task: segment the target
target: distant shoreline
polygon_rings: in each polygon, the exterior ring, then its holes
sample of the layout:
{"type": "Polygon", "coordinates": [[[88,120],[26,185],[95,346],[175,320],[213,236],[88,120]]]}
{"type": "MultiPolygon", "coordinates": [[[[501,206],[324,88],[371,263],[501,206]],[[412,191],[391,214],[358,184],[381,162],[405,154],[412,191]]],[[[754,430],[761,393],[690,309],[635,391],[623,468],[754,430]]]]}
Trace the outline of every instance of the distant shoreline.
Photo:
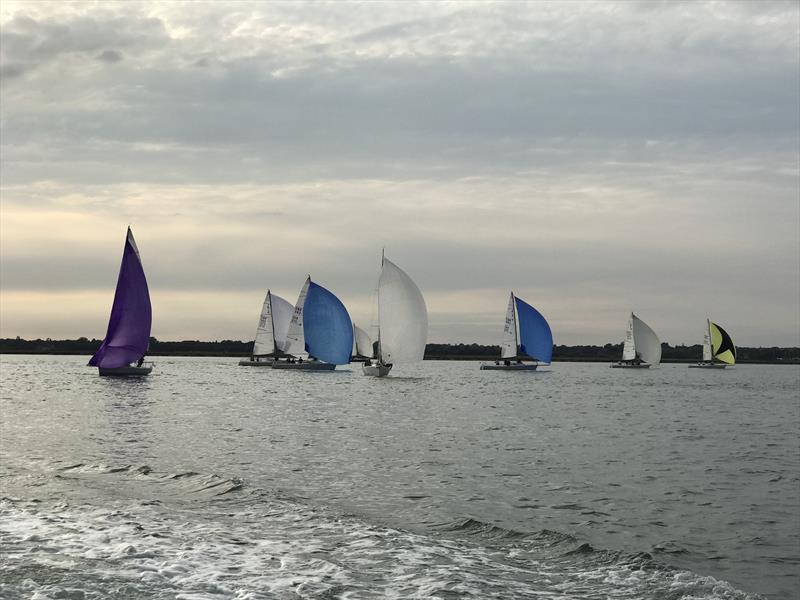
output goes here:
{"type": "MultiPolygon", "coordinates": [[[[176,352],[172,353],[152,352],[147,354],[148,358],[169,357],[207,357],[230,358],[242,358],[250,355],[245,353],[203,352],[176,352]]],[[[77,351],[41,350],[37,351],[23,350],[11,350],[0,347],[0,355],[29,355],[34,356],[43,355],[80,356],[90,357],[93,352],[77,351]]],[[[492,362],[499,360],[497,356],[479,355],[438,355],[434,356],[425,356],[424,361],[478,361],[492,362]]],[[[585,356],[572,356],[568,357],[553,357],[552,363],[607,363],[619,361],[619,357],[612,358],[585,356]]],[[[796,359],[782,360],[778,359],[768,360],[745,360],[737,360],[737,364],[800,365],[800,360],[796,359]]],[[[700,362],[700,358],[667,358],[661,360],[661,364],[691,364],[700,362]]]]}
{"type": "MultiPolygon", "coordinates": [[[[194,340],[174,341],[161,341],[151,336],[147,357],[170,356],[202,356],[240,358],[249,356],[253,347],[253,341],[229,340],[205,341],[194,340]]],[[[101,344],[101,340],[83,337],[72,340],[61,340],[45,339],[27,340],[18,338],[0,338],[0,354],[80,355],[91,357],[101,344]]],[[[501,349],[496,345],[427,343],[425,353],[425,360],[448,360],[493,361],[500,359],[501,349]]],[[[552,362],[616,362],[622,357],[622,343],[613,344],[609,343],[604,345],[554,345],[552,357],[552,362]]],[[[781,348],[777,347],[759,348],[738,347],[737,352],[737,364],[800,364],[800,347],[781,348]]],[[[687,346],[662,343],[662,363],[699,363],[703,348],[698,344],[687,346]]]]}

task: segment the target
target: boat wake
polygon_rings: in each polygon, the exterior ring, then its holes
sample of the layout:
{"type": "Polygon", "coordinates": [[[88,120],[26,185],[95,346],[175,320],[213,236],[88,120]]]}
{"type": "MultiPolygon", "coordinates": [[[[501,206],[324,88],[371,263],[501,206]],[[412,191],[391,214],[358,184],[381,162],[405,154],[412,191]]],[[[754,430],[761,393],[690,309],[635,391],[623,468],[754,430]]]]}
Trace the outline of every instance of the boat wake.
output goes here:
{"type": "Polygon", "coordinates": [[[345,516],[275,491],[253,488],[238,478],[193,472],[159,473],[147,467],[74,464],[52,471],[58,485],[98,490],[102,481],[105,497],[89,502],[63,488],[59,497],[76,497],[75,501],[3,498],[0,502],[0,535],[5,556],[0,566],[0,596],[7,598],[29,597],[138,598],[206,597],[253,598],[572,598],[634,598],[751,600],[756,598],[715,579],[661,565],[648,554],[627,554],[597,549],[569,535],[550,530],[528,533],[510,530],[469,518],[439,525],[425,534],[372,524],[356,516],[345,516]]]}

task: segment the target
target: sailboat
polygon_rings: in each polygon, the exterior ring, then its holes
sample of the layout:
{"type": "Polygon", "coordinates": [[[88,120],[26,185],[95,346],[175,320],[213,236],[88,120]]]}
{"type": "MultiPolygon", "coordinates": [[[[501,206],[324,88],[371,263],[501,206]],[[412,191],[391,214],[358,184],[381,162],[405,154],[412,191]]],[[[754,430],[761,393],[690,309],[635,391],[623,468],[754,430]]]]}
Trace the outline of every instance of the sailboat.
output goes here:
{"type": "Polygon", "coordinates": [[[149,292],[138,249],[130,227],[128,227],[115,294],[106,335],[100,347],[89,361],[88,365],[98,367],[100,376],[111,376],[148,375],[152,370],[152,362],[145,367],[143,360],[149,346],[152,316],[149,292]]]}
{"type": "Polygon", "coordinates": [[[272,369],[323,370],[334,370],[336,365],[349,364],[353,342],[353,328],[352,321],[345,307],[335,295],[323,287],[313,282],[309,275],[300,293],[288,328],[284,357],[277,357],[272,364],[272,369]]]}
{"type": "Polygon", "coordinates": [[[535,370],[542,363],[547,364],[551,362],[553,347],[552,332],[546,320],[535,308],[516,296],[512,290],[510,294],[501,346],[501,360],[494,363],[485,363],[480,366],[480,370],[509,370],[514,371],[535,370]]]}
{"type": "Polygon", "coordinates": [[[423,361],[427,338],[428,322],[426,304],[418,287],[406,273],[382,254],[381,271],[378,286],[378,337],[377,352],[375,356],[370,353],[371,360],[366,361],[363,366],[363,373],[368,376],[385,377],[396,363],[423,361]]]}
{"type": "Polygon", "coordinates": [[[702,361],[696,364],[689,365],[690,368],[702,368],[723,369],[729,365],[734,365],[736,361],[736,349],[729,334],[721,327],[707,319],[707,326],[704,337],[702,361]]]}
{"type": "Polygon", "coordinates": [[[293,312],[293,306],[287,301],[268,290],[263,303],[252,352],[250,357],[239,362],[239,366],[270,366],[276,357],[281,355],[285,349],[288,329],[293,312]]]}
{"type": "Polygon", "coordinates": [[[611,364],[611,368],[648,368],[652,365],[658,365],[661,360],[661,342],[655,333],[645,322],[638,318],[635,314],[631,313],[624,343],[622,360],[611,364]]]}
{"type": "Polygon", "coordinates": [[[366,362],[375,356],[373,347],[373,343],[368,333],[353,322],[353,342],[351,362],[366,362]]]}

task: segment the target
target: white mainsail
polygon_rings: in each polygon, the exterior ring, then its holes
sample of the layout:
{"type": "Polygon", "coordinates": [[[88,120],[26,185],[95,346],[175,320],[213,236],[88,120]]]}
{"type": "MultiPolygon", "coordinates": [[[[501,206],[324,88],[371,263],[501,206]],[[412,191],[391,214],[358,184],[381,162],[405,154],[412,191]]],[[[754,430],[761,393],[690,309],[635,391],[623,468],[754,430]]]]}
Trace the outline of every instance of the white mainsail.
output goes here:
{"type": "Polygon", "coordinates": [[[383,258],[378,290],[379,320],[379,357],[384,364],[393,364],[399,362],[415,362],[423,359],[426,345],[428,325],[427,311],[424,299],[419,289],[410,277],[401,269],[387,259],[383,258]]]}
{"type": "Polygon", "coordinates": [[[516,357],[518,353],[518,340],[515,305],[513,291],[510,296],[501,343],[501,356],[503,359],[516,357]]]}
{"type": "Polygon", "coordinates": [[[275,347],[271,301],[271,295],[269,289],[263,303],[253,349],[252,356],[262,356],[274,353],[275,347]]]}
{"type": "Polygon", "coordinates": [[[354,340],[353,355],[371,358],[373,355],[373,343],[368,333],[353,323],[354,335],[354,340]]]}
{"type": "Polygon", "coordinates": [[[702,357],[702,361],[707,362],[712,362],[712,352],[711,341],[710,324],[710,320],[707,319],[707,325],[704,336],[703,344],[702,357]]]}
{"type": "Polygon", "coordinates": [[[303,325],[303,308],[310,283],[311,281],[309,275],[300,293],[289,324],[286,336],[285,352],[297,355],[305,353],[305,341],[303,325]]]}
{"type": "Polygon", "coordinates": [[[653,330],[639,318],[632,314],[633,328],[633,336],[636,353],[642,360],[653,365],[660,364],[661,358],[661,344],[659,339],[653,330]]]}
{"type": "Polygon", "coordinates": [[[628,324],[623,349],[622,361],[628,361],[636,359],[636,350],[633,332],[633,322],[634,316],[632,312],[628,322],[628,324]]]}
{"type": "Polygon", "coordinates": [[[262,308],[254,344],[253,356],[263,356],[273,354],[277,351],[284,351],[286,343],[286,336],[293,310],[293,306],[283,298],[273,294],[268,290],[262,308]]]}

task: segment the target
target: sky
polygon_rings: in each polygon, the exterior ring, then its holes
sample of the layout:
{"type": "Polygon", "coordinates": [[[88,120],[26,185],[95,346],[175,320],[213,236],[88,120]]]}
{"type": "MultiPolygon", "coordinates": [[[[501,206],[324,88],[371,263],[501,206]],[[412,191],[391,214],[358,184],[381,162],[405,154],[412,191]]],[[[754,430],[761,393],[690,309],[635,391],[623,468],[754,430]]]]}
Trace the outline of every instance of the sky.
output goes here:
{"type": "Polygon", "coordinates": [[[428,304],[430,342],[499,343],[510,289],[545,314],[558,344],[621,342],[632,309],[670,344],[700,344],[707,316],[727,329],[739,346],[800,346],[800,5],[796,2],[300,2],[4,2],[0,6],[0,337],[104,337],[127,226],[134,230],[151,291],[154,336],[162,340],[252,340],[266,289],[294,302],[307,274],[342,298],[356,324],[372,325],[381,250],[417,282],[428,304]]]}

